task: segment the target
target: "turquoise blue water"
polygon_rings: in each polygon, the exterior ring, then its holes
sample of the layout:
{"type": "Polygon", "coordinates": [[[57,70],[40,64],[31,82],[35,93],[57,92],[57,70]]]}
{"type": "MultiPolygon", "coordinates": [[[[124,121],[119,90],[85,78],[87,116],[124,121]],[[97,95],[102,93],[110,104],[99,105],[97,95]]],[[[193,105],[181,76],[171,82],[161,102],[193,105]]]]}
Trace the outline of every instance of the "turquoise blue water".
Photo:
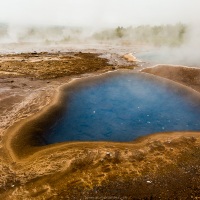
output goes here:
{"type": "Polygon", "coordinates": [[[66,102],[66,107],[61,117],[55,120],[55,123],[42,135],[46,144],[49,144],[66,141],[131,141],[141,136],[158,132],[193,130],[193,131],[200,130],[200,105],[196,104],[189,100],[186,94],[178,92],[172,89],[173,87],[158,81],[154,81],[141,74],[124,74],[120,74],[101,80],[94,84],[86,84],[75,90],[65,91],[68,95],[68,99],[66,102]]]}

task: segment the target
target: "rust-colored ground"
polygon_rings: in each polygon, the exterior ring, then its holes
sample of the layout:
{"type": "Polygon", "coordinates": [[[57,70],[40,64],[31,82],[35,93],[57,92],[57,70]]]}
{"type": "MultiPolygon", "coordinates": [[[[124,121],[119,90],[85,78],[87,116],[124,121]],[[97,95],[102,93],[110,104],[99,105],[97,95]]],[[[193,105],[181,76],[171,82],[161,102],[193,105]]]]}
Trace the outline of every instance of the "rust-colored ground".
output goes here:
{"type": "MultiPolygon", "coordinates": [[[[92,73],[100,73],[119,68],[129,68],[133,69],[136,63],[132,63],[128,65],[116,65],[103,58],[99,58],[97,54],[79,53],[60,53],[56,54],[42,53],[26,53],[28,54],[6,55],[2,55],[0,61],[0,134],[1,138],[0,147],[0,199],[29,199],[131,199],[196,199],[200,198],[200,134],[195,132],[175,133],[161,133],[148,136],[131,143],[94,142],[86,143],[65,143],[52,145],[44,147],[30,147],[30,151],[22,152],[22,147],[11,141],[19,141],[23,146],[23,138],[14,134],[16,129],[22,124],[21,120],[25,120],[29,116],[43,112],[58,93],[58,87],[75,77],[89,76],[92,73]],[[15,148],[11,147],[15,144],[15,148]]],[[[182,70],[183,76],[179,76],[180,71],[176,72],[177,68],[170,68],[169,70],[173,76],[164,77],[179,82],[181,77],[185,77],[182,81],[186,84],[185,80],[193,80],[183,67],[182,70]]],[[[155,74],[159,75],[168,70],[167,66],[162,66],[155,74]]],[[[197,84],[196,88],[200,88],[197,84]]],[[[193,88],[192,84],[189,85],[193,88]]]]}
{"type": "Polygon", "coordinates": [[[180,66],[172,66],[162,65],[158,65],[154,67],[150,67],[142,70],[142,72],[148,73],[168,79],[174,81],[192,88],[197,91],[200,92],[200,70],[199,68],[195,68],[180,66]]]}
{"type": "Polygon", "coordinates": [[[14,73],[14,75],[18,74],[24,76],[33,77],[41,79],[49,79],[81,74],[88,73],[96,72],[100,70],[112,70],[112,65],[108,64],[107,59],[99,58],[97,54],[84,53],[78,52],[80,53],[49,53],[45,52],[43,53],[24,53],[16,55],[7,55],[6,58],[3,54],[0,59],[0,70],[3,72],[9,72],[14,73]]]}

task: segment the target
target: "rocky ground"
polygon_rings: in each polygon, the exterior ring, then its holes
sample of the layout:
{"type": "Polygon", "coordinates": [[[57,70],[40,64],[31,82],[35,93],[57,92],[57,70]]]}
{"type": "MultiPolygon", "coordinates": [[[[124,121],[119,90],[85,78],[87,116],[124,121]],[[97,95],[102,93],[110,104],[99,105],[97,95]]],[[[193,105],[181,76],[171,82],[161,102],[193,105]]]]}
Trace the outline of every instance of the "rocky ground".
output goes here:
{"type": "MultiPolygon", "coordinates": [[[[104,52],[100,54],[95,51],[89,53],[85,51],[67,52],[52,52],[54,53],[42,52],[38,53],[34,51],[30,53],[9,54],[0,56],[0,135],[1,139],[0,146],[0,195],[1,199],[73,199],[200,199],[200,134],[192,132],[160,134],[156,134],[145,137],[131,143],[65,143],[43,147],[30,147],[30,151],[22,152],[22,148],[18,147],[18,152],[14,152],[10,141],[14,138],[23,142],[23,138],[18,138],[10,131],[20,126],[22,120],[28,117],[41,112],[46,106],[50,104],[58,92],[58,88],[63,84],[68,82],[76,77],[89,76],[95,73],[96,74],[118,69],[127,69],[131,70],[140,65],[137,61],[126,61],[126,57],[136,59],[129,54],[124,58],[123,54],[109,53],[104,52]]],[[[175,68],[168,69],[166,65],[159,69],[155,68],[150,68],[143,72],[150,73],[180,82],[199,91],[198,80],[194,81],[188,85],[189,80],[193,80],[191,75],[187,73],[188,69],[182,68],[181,71],[183,75],[179,77],[180,71],[175,68]]]]}

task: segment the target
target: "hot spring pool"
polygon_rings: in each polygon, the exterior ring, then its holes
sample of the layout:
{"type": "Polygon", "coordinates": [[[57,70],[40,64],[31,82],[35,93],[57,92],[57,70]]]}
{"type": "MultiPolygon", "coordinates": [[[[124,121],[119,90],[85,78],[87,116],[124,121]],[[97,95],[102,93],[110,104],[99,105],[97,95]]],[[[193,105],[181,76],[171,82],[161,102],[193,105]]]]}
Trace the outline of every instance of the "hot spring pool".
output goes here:
{"type": "Polygon", "coordinates": [[[51,126],[42,133],[42,137],[45,144],[49,144],[66,141],[131,141],[141,136],[158,132],[181,131],[191,130],[194,131],[200,130],[200,106],[198,97],[191,97],[190,93],[174,86],[173,84],[167,84],[159,79],[152,78],[152,76],[138,73],[116,73],[116,74],[94,79],[89,81],[87,79],[77,82],[74,87],[73,84],[64,90],[66,97],[65,105],[61,116],[55,119],[51,126]]]}

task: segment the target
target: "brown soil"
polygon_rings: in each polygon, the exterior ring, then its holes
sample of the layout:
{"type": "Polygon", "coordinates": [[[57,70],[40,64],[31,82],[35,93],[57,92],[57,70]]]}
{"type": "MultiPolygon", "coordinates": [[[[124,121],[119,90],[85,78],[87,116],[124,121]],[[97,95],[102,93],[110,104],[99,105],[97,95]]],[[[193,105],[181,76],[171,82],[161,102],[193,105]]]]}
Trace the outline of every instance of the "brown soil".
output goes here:
{"type": "MultiPolygon", "coordinates": [[[[0,73],[1,88],[0,89],[0,102],[2,106],[0,108],[0,134],[2,141],[0,145],[0,199],[24,199],[94,199],[198,199],[200,196],[200,134],[195,132],[165,133],[156,134],[141,138],[131,143],[95,142],[65,143],[58,144],[41,147],[26,147],[32,151],[21,152],[22,156],[17,156],[12,147],[11,142],[18,139],[13,130],[18,129],[21,122],[16,122],[25,119],[29,116],[43,112],[50,103],[57,93],[57,88],[75,77],[88,76],[88,73],[101,73],[116,68],[132,68],[136,65],[131,62],[130,66],[111,66],[106,59],[99,58],[97,54],[79,53],[64,53],[60,54],[38,53],[21,54],[2,56],[1,62],[0,73]]],[[[191,79],[184,70],[183,73],[186,79],[191,79]]],[[[21,137],[20,139],[22,146],[25,140],[21,137]]],[[[16,148],[20,153],[21,145],[16,148]]]]}
{"type": "Polygon", "coordinates": [[[41,79],[49,79],[61,77],[81,74],[95,72],[101,70],[111,70],[112,66],[108,64],[108,60],[103,58],[99,58],[97,54],[83,53],[61,53],[57,54],[44,52],[45,53],[24,53],[17,55],[10,55],[6,56],[2,55],[0,66],[1,71],[17,73],[23,76],[35,77],[41,79]]]}
{"type": "Polygon", "coordinates": [[[2,198],[13,199],[39,199],[43,198],[48,199],[93,199],[97,198],[124,199],[194,199],[199,196],[200,166],[199,167],[200,157],[200,137],[199,133],[168,133],[148,136],[133,143],[109,143],[105,142],[99,143],[73,143],[54,145],[49,148],[44,149],[23,160],[18,160],[6,169],[9,175],[7,178],[6,183],[2,188],[2,198]]]}
{"type": "Polygon", "coordinates": [[[162,65],[158,65],[154,67],[150,67],[142,70],[142,72],[148,73],[165,78],[172,80],[179,83],[190,87],[199,92],[200,92],[200,69],[196,68],[187,67],[181,66],[172,66],[162,65]]]}

